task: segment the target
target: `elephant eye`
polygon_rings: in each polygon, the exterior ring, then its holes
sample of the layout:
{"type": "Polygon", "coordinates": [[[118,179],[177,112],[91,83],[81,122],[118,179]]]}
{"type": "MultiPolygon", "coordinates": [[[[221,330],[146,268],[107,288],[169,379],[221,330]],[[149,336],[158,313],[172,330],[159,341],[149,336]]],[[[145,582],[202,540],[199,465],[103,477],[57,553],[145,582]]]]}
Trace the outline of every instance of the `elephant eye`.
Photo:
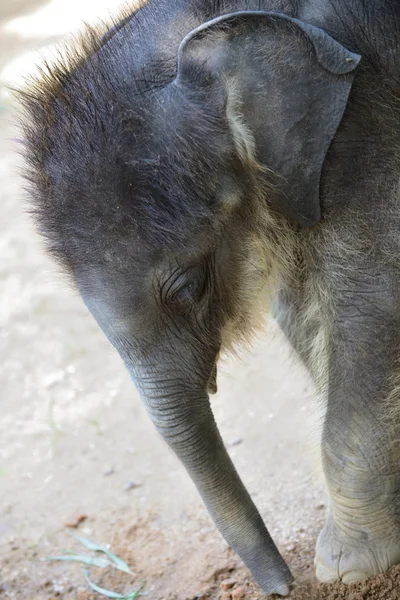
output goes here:
{"type": "Polygon", "coordinates": [[[172,294],[171,300],[175,302],[187,302],[193,300],[197,296],[197,292],[199,288],[198,280],[192,280],[182,285],[178,290],[177,290],[172,294]]]}
{"type": "Polygon", "coordinates": [[[166,299],[169,304],[188,304],[198,299],[205,287],[205,275],[204,270],[196,267],[191,269],[178,277],[174,281],[168,288],[168,290],[166,299]]]}

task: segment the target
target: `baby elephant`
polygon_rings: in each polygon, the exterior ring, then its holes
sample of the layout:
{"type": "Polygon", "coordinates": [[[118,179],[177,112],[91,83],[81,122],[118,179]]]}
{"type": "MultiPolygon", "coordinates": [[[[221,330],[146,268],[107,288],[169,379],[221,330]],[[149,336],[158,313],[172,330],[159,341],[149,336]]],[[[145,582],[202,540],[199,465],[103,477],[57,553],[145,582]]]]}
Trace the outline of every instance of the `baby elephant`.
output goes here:
{"type": "Polygon", "coordinates": [[[213,419],[208,394],[215,391],[218,356],[248,336],[260,322],[267,299],[285,333],[325,394],[326,408],[321,450],[329,497],[329,513],[316,547],[316,569],[319,580],[353,582],[384,571],[400,559],[400,228],[400,2],[394,0],[170,0],[153,0],[120,16],[106,32],[89,31],[68,50],[68,59],[47,71],[24,94],[26,159],[33,209],[49,249],[73,280],[89,310],[123,359],[159,432],[185,465],[219,531],[247,565],[264,592],[287,595],[292,576],[234,468],[213,419]]]}

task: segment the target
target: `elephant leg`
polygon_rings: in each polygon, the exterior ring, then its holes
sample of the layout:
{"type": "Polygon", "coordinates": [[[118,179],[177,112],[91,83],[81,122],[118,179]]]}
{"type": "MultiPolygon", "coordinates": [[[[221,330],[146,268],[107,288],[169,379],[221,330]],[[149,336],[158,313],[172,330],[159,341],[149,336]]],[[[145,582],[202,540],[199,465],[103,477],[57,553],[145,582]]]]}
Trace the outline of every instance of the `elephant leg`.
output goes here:
{"type": "Polygon", "coordinates": [[[390,274],[383,274],[381,267],[373,273],[353,274],[348,290],[343,290],[334,297],[334,315],[328,353],[328,399],[322,438],[322,460],[329,496],[329,506],[327,520],[317,542],[315,563],[317,577],[322,581],[340,580],[348,584],[382,572],[400,561],[400,450],[398,444],[400,428],[400,402],[395,402],[395,396],[400,397],[398,387],[400,327],[397,302],[390,274]]]}

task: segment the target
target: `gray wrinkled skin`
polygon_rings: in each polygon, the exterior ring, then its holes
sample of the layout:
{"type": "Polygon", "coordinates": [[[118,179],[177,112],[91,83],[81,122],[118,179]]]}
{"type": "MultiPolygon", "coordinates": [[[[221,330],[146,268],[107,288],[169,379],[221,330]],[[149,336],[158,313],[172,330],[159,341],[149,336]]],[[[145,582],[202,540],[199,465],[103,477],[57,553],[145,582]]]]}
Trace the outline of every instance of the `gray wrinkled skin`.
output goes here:
{"type": "Polygon", "coordinates": [[[121,356],[143,398],[155,426],[187,468],[221,534],[242,558],[265,593],[287,594],[292,577],[227,455],[210,409],[208,394],[216,391],[218,356],[250,336],[269,307],[314,377],[327,404],[321,450],[330,501],[327,521],[316,546],[316,572],[321,581],[356,581],[385,570],[400,560],[400,451],[398,447],[400,416],[399,195],[400,159],[400,5],[397,0],[203,0],[152,0],[135,12],[126,11],[108,32],[87,31],[85,39],[72,49],[73,58],[55,67],[22,96],[27,112],[25,127],[27,176],[31,183],[31,199],[37,222],[51,252],[69,274],[95,319],[121,356]]]}

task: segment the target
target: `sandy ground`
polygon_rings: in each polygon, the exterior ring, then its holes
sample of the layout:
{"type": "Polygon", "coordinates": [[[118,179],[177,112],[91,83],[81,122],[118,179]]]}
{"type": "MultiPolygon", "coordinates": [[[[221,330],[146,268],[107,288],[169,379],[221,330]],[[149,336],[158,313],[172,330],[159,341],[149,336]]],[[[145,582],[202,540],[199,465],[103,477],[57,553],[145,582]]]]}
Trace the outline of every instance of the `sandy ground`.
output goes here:
{"type": "MultiPolygon", "coordinates": [[[[116,571],[92,569],[91,576],[98,584],[124,593],[142,583],[149,600],[219,598],[222,592],[221,581],[229,577],[237,583],[222,599],[260,596],[246,569],[217,533],[183,468],[156,433],[122,364],[77,297],[50,262],[24,210],[24,197],[15,140],[20,135],[14,123],[19,114],[2,87],[0,91],[0,375],[1,385],[0,446],[0,598],[39,600],[91,600],[100,596],[89,592],[79,564],[47,562],[42,559],[61,552],[63,548],[81,549],[69,535],[65,524],[77,514],[87,515],[77,531],[88,538],[110,546],[131,565],[134,577],[116,571]]],[[[316,402],[309,378],[296,361],[273,321],[242,360],[227,360],[219,371],[219,393],[212,399],[215,414],[232,458],[298,581],[291,597],[299,600],[348,598],[352,600],[400,598],[399,571],[353,588],[318,585],[313,578],[313,548],[325,514],[325,494],[318,464],[316,402]]],[[[54,40],[55,33],[22,35],[5,28],[12,18],[33,12],[44,2],[2,0],[0,7],[0,73],[26,51],[54,40]]]]}

